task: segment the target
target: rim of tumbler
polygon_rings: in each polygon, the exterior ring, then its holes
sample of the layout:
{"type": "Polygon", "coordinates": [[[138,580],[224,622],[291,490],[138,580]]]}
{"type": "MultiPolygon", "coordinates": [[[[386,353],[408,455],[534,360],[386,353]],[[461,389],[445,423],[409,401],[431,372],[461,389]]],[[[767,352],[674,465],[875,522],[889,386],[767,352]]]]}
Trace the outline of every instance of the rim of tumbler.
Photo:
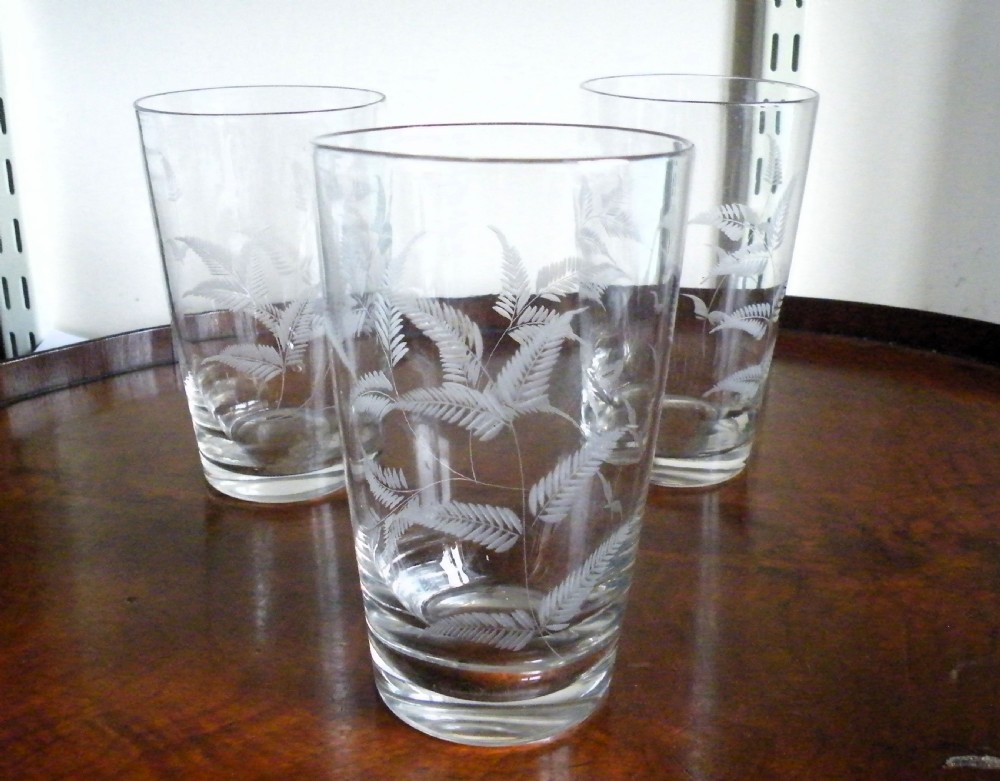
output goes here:
{"type": "Polygon", "coordinates": [[[293,84],[252,84],[204,87],[175,90],[151,94],[136,99],[133,104],[136,112],[167,115],[201,117],[272,116],[329,113],[368,107],[386,101],[384,93],[365,88],[330,85],[293,84]],[[158,107],[149,103],[185,96],[199,96],[211,94],[234,93],[254,91],[279,93],[294,90],[335,93],[356,93],[359,98],[356,102],[338,105],[324,105],[314,102],[301,109],[288,108],[269,110],[226,111],[222,110],[158,107]],[[368,99],[361,99],[362,94],[368,99]]]}
{"type": "Polygon", "coordinates": [[[679,157],[693,149],[693,142],[675,135],[642,129],[597,124],[541,122],[458,122],[454,123],[422,123],[376,127],[342,131],[321,136],[313,140],[314,146],[318,149],[385,158],[419,160],[441,162],[507,164],[513,163],[528,164],[556,164],[618,160],[633,161],[679,157]],[[607,130],[630,135],[642,135],[670,141],[671,147],[643,153],[601,154],[597,155],[503,156],[439,153],[421,153],[397,151],[389,149],[369,149],[344,143],[336,143],[332,140],[399,131],[462,128],[553,128],[583,130],[607,130]]]}
{"type": "Polygon", "coordinates": [[[800,104],[818,101],[819,95],[817,91],[802,85],[772,79],[717,74],[669,73],[641,73],[619,74],[592,78],[581,83],[581,88],[594,94],[621,99],[669,103],[684,103],[714,105],[737,105],[754,106],[800,104]],[[791,95],[774,98],[764,98],[753,100],[730,100],[718,98],[707,98],[702,99],[689,97],[631,95],[599,89],[594,85],[620,79],[656,79],[654,78],[683,80],[694,83],[699,82],[716,84],[723,83],[761,84],[801,93],[797,96],[791,95]]]}

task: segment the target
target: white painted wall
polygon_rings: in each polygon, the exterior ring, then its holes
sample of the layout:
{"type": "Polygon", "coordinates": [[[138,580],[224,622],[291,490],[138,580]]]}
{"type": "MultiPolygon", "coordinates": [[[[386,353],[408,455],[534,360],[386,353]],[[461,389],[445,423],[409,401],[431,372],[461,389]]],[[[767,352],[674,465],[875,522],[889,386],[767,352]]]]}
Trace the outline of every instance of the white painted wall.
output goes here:
{"type": "Polygon", "coordinates": [[[1000,205],[1000,2],[991,0],[805,0],[802,82],[821,91],[819,117],[790,286],[790,293],[908,307],[1000,323],[1000,255],[996,227],[1000,205]]]}
{"type": "Polygon", "coordinates": [[[576,84],[603,73],[660,69],[723,71],[729,66],[732,0],[297,0],[288,4],[265,0],[163,0],[136,2],[121,0],[0,0],[5,66],[23,218],[43,327],[92,337],[169,321],[131,101],[145,94],[188,87],[254,83],[323,83],[370,87],[387,93],[393,121],[555,118],[578,101],[576,84]]]}
{"type": "MultiPolygon", "coordinates": [[[[371,87],[388,93],[392,121],[522,118],[554,119],[575,105],[578,82],[601,74],[646,71],[724,72],[728,68],[733,0],[303,0],[279,4],[266,0],[156,0],[0,0],[8,100],[23,219],[43,326],[90,337],[164,323],[168,318],[131,103],[139,95],[170,89],[238,83],[329,83],[371,87]]],[[[994,215],[1000,214],[1000,78],[1000,1],[987,0],[806,0],[801,82],[821,91],[820,114],[790,290],[794,294],[888,304],[1000,322],[1000,268],[993,239],[994,215]]]]}

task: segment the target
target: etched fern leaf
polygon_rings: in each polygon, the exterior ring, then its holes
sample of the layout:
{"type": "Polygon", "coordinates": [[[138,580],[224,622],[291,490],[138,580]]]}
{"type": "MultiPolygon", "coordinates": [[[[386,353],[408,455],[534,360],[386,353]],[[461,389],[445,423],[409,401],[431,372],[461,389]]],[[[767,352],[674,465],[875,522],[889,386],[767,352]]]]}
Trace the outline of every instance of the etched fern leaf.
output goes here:
{"type": "Polygon", "coordinates": [[[206,267],[211,274],[218,276],[231,276],[234,272],[234,257],[227,248],[210,241],[191,236],[179,237],[175,240],[193,251],[206,267]]]}
{"type": "Polygon", "coordinates": [[[560,301],[563,297],[576,291],[578,284],[581,259],[576,257],[570,257],[561,261],[549,264],[540,269],[536,277],[536,287],[539,291],[538,296],[546,300],[554,302],[560,301]]]}
{"type": "Polygon", "coordinates": [[[630,213],[626,209],[616,207],[608,210],[601,215],[601,225],[609,236],[620,238],[626,238],[638,241],[641,237],[630,213]]]}
{"type": "Polygon", "coordinates": [[[399,540],[406,531],[418,521],[419,501],[411,497],[402,507],[386,517],[382,521],[382,533],[383,541],[382,558],[389,561],[395,558],[398,550],[399,540]]]}
{"type": "Polygon", "coordinates": [[[529,611],[519,609],[508,612],[494,612],[476,611],[449,616],[432,623],[425,631],[431,636],[484,645],[500,649],[515,651],[523,649],[539,632],[533,616],[529,611]]]}
{"type": "Polygon", "coordinates": [[[740,330],[759,340],[764,336],[771,321],[772,307],[770,303],[755,303],[740,308],[731,313],[711,313],[718,315],[715,327],[711,329],[710,334],[722,330],[740,330]]]}
{"type": "Polygon", "coordinates": [[[282,275],[289,275],[300,271],[302,258],[298,257],[296,252],[275,238],[269,229],[266,228],[245,243],[241,253],[241,257],[246,265],[258,269],[262,272],[268,268],[274,268],[282,275]]]}
{"type": "Polygon", "coordinates": [[[762,173],[762,177],[765,182],[771,186],[772,191],[776,191],[781,185],[783,180],[783,167],[780,147],[775,136],[768,135],[770,152],[768,165],[762,173]]]}
{"type": "Polygon", "coordinates": [[[716,323],[720,320],[722,313],[715,311],[710,312],[705,302],[698,296],[691,294],[681,294],[682,296],[691,300],[693,304],[695,317],[700,320],[706,320],[711,323],[716,323]]]}
{"type": "Polygon", "coordinates": [[[702,395],[707,396],[714,393],[728,392],[737,394],[742,402],[752,398],[757,392],[766,375],[767,363],[759,363],[737,371],[727,376],[702,395]]]}
{"type": "Polygon", "coordinates": [[[598,231],[590,227],[583,225],[578,228],[576,235],[577,243],[585,256],[601,255],[610,258],[611,252],[603,238],[598,231]]]}
{"type": "Polygon", "coordinates": [[[490,389],[501,402],[515,412],[533,409],[546,404],[549,382],[561,351],[564,340],[575,337],[570,324],[571,320],[580,310],[561,313],[556,317],[533,331],[503,367],[490,389]]]}
{"type": "Polygon", "coordinates": [[[541,306],[532,305],[525,308],[518,316],[515,324],[508,333],[518,344],[523,344],[530,340],[531,334],[539,328],[551,322],[559,317],[560,313],[556,310],[541,306]]]}
{"type": "Polygon", "coordinates": [[[482,374],[483,339],[480,329],[468,316],[448,304],[431,299],[421,299],[410,297],[400,297],[394,301],[405,316],[434,342],[438,349],[443,373],[443,379],[447,382],[463,383],[472,386],[477,384],[482,374]]]}
{"type": "Polygon", "coordinates": [[[737,241],[743,238],[747,230],[759,228],[760,218],[752,208],[746,204],[734,203],[721,205],[715,209],[701,214],[692,219],[690,223],[709,225],[723,232],[730,240],[737,241]]]}
{"type": "Polygon", "coordinates": [[[765,241],[768,247],[772,250],[779,248],[784,240],[790,208],[795,194],[794,180],[789,182],[789,184],[776,204],[765,231],[765,241]]]}
{"type": "Polygon", "coordinates": [[[625,432],[620,429],[613,429],[593,436],[576,452],[560,460],[552,470],[528,491],[528,508],[541,522],[554,523],[561,521],[568,515],[581,493],[606,460],[625,432]]]}
{"type": "Polygon", "coordinates": [[[281,374],[284,369],[284,362],[280,353],[273,347],[269,345],[249,344],[237,344],[226,347],[220,354],[205,359],[205,363],[212,362],[218,362],[228,366],[258,381],[265,382],[281,374]]]}
{"type": "Polygon", "coordinates": [[[598,584],[607,577],[614,567],[618,556],[622,550],[634,536],[638,522],[633,520],[620,526],[592,552],[583,563],[543,598],[537,610],[538,621],[548,631],[559,631],[565,628],[577,615],[598,584]]]}
{"type": "Polygon", "coordinates": [[[371,314],[375,332],[380,345],[392,366],[396,366],[402,359],[408,351],[403,332],[403,317],[398,308],[382,293],[376,293],[373,297],[371,308],[371,314]]]}
{"type": "Polygon", "coordinates": [[[596,223],[609,237],[639,240],[640,236],[633,219],[627,207],[625,184],[624,180],[619,178],[614,185],[598,194],[599,206],[595,208],[593,194],[587,181],[583,181],[578,202],[580,214],[584,223],[596,223]]]}
{"type": "Polygon", "coordinates": [[[711,272],[713,276],[723,276],[752,277],[762,275],[771,261],[771,252],[764,244],[750,244],[731,253],[727,252],[720,248],[715,248],[717,256],[717,261],[711,272]]]}
{"type": "Polygon", "coordinates": [[[321,332],[323,325],[323,317],[317,310],[317,302],[309,298],[290,302],[277,315],[272,325],[268,325],[279,346],[286,353],[286,362],[290,365],[300,365],[304,359],[305,350],[309,342],[321,332]]]}
{"type": "Polygon", "coordinates": [[[453,501],[430,505],[422,505],[414,511],[413,523],[450,535],[460,540],[479,544],[496,553],[506,552],[517,543],[523,530],[520,517],[511,509],[501,506],[453,501]]]}
{"type": "Polygon", "coordinates": [[[608,287],[615,282],[621,282],[629,285],[628,277],[618,266],[611,262],[593,262],[589,261],[581,265],[580,272],[580,297],[586,300],[599,301],[608,287]]]}
{"type": "Polygon", "coordinates": [[[408,488],[406,477],[401,469],[385,469],[371,458],[366,458],[363,467],[366,481],[372,494],[379,503],[391,510],[400,506],[407,498],[406,492],[408,488]]]}
{"type": "Polygon", "coordinates": [[[192,250],[199,258],[214,278],[207,280],[186,291],[184,295],[206,298],[217,306],[236,312],[250,312],[256,318],[269,327],[273,324],[273,309],[258,303],[267,300],[267,287],[264,266],[256,259],[251,251],[252,243],[248,242],[239,255],[233,254],[226,248],[212,242],[194,237],[181,237],[176,240],[192,250]]]}
{"type": "Polygon", "coordinates": [[[408,392],[398,400],[397,406],[404,411],[418,414],[462,427],[482,441],[487,441],[496,437],[513,418],[512,412],[491,393],[478,390],[459,383],[444,383],[441,387],[419,388],[408,392]]]}
{"type": "Polygon", "coordinates": [[[394,388],[389,378],[383,372],[370,372],[359,377],[351,389],[351,403],[353,411],[360,415],[380,420],[390,411],[395,408],[394,388]]]}
{"type": "Polygon", "coordinates": [[[496,235],[502,247],[503,257],[501,272],[501,291],[493,308],[510,322],[514,322],[519,314],[527,305],[530,299],[530,282],[527,271],[518,251],[510,244],[502,231],[490,225],[490,229],[496,235]]]}
{"type": "Polygon", "coordinates": [[[203,281],[183,293],[187,297],[197,297],[206,299],[219,308],[235,312],[256,312],[255,301],[246,288],[233,278],[214,278],[203,281]]]}

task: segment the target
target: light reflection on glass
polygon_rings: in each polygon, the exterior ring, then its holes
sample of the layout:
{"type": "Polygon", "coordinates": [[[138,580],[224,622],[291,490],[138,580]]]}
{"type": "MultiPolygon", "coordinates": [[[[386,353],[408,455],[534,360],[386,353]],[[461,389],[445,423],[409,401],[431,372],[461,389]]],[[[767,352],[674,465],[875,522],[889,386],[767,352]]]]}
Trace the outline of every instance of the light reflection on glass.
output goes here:
{"type": "Polygon", "coordinates": [[[695,616],[692,680],[690,698],[690,716],[692,733],[698,737],[693,750],[694,754],[686,766],[694,779],[709,779],[705,772],[711,768],[705,760],[711,756],[711,746],[707,744],[714,732],[717,704],[717,659],[720,630],[718,618],[718,607],[720,594],[719,541],[720,525],[719,490],[703,494],[698,519],[700,532],[698,577],[695,616]]]}

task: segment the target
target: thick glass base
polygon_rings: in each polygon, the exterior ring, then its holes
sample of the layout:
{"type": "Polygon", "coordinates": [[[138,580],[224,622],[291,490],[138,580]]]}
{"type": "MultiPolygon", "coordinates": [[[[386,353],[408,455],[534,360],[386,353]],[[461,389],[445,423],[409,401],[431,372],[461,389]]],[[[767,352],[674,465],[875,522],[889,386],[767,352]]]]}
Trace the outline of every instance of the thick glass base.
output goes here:
{"type": "Polygon", "coordinates": [[[558,737],[582,722],[595,712],[606,694],[610,683],[615,654],[613,649],[597,663],[563,689],[530,699],[506,701],[473,701],[440,694],[408,681],[373,642],[371,649],[377,687],[384,702],[400,719],[420,731],[443,740],[467,745],[501,747],[548,741],[558,737]]]}
{"type": "Polygon", "coordinates": [[[747,444],[726,452],[698,457],[680,458],[654,457],[649,481],[654,485],[675,488],[697,488],[713,486],[732,479],[744,471],[750,454],[751,446],[747,444]]]}
{"type": "Polygon", "coordinates": [[[661,414],[650,478],[652,485],[675,488],[696,488],[712,486],[734,478],[744,470],[751,452],[757,414],[754,406],[731,407],[715,405],[702,399],[683,396],[667,395],[661,401],[661,414]]]}
{"type": "Polygon", "coordinates": [[[343,488],[345,483],[345,473],[343,464],[339,463],[322,470],[301,474],[274,476],[262,476],[227,470],[202,457],[202,463],[206,479],[213,488],[230,497],[251,502],[275,504],[308,501],[323,498],[343,488]]]}

